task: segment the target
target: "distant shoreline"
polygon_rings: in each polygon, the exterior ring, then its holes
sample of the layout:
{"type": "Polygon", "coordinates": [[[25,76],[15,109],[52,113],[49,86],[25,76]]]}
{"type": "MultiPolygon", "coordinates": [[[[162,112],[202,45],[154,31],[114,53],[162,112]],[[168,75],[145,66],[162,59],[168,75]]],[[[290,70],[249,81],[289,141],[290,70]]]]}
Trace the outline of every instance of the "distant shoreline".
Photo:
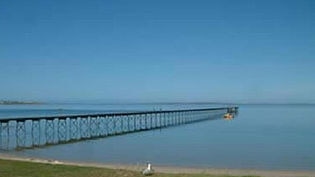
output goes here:
{"type": "Polygon", "coordinates": [[[4,100],[6,101],[0,101],[0,105],[36,105],[43,104],[42,102],[30,101],[32,102],[18,101],[10,101],[4,100]]]}
{"type": "Polygon", "coordinates": [[[29,101],[18,101],[4,100],[0,100],[0,105],[32,105],[53,104],[78,104],[99,105],[177,105],[184,104],[205,105],[240,105],[238,106],[245,105],[272,105],[270,106],[276,105],[274,106],[280,105],[278,106],[286,105],[291,106],[289,105],[306,106],[315,106],[315,103],[312,102],[308,103],[299,102],[295,103],[294,102],[282,103],[278,103],[260,102],[262,103],[256,102],[252,103],[248,102],[249,103],[245,103],[239,102],[241,103],[225,102],[97,102],[99,101],[91,102],[84,102],[86,101],[80,102],[49,102],[29,101]]]}

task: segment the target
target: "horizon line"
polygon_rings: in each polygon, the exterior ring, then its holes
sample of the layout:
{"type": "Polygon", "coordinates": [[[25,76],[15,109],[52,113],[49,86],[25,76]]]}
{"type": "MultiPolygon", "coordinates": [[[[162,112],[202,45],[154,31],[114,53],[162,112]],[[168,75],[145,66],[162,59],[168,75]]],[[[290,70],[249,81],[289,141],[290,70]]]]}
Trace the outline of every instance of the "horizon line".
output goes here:
{"type": "Polygon", "coordinates": [[[6,101],[12,102],[16,102],[18,104],[94,104],[98,105],[103,104],[215,104],[236,105],[314,105],[315,103],[315,102],[275,102],[261,101],[263,102],[256,101],[250,102],[252,101],[237,101],[233,102],[225,101],[102,101],[98,100],[72,101],[21,101],[2,99],[0,99],[0,105],[6,101]]]}

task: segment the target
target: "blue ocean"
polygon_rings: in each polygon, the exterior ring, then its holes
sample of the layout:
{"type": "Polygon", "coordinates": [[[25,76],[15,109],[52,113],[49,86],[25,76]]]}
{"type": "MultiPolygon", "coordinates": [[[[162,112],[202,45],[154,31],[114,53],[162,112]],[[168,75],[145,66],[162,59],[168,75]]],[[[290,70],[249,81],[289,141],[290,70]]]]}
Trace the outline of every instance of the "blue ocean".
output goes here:
{"type": "MultiPolygon", "coordinates": [[[[149,162],[158,165],[163,165],[187,167],[230,168],[280,170],[315,170],[315,105],[239,105],[239,115],[232,120],[217,119],[179,126],[111,137],[74,143],[17,151],[9,151],[4,153],[33,157],[72,161],[104,163],[109,164],[128,164],[132,165],[149,162]]],[[[55,104],[31,105],[0,105],[0,118],[21,117],[31,117],[53,115],[86,114],[90,113],[123,112],[153,110],[161,110],[184,109],[218,107],[225,105],[213,104],[177,104],[55,104]]]]}

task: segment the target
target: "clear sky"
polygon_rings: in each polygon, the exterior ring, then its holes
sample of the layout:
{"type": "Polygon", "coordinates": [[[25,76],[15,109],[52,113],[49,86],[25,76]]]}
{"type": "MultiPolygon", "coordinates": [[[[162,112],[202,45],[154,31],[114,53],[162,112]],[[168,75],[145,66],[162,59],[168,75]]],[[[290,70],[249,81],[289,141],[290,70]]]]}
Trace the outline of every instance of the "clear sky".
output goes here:
{"type": "Polygon", "coordinates": [[[311,0],[263,0],[259,1],[249,0],[230,1],[220,0],[123,0],[50,0],[0,0],[0,99],[52,101],[76,101],[95,100],[107,102],[176,102],[180,101],[197,102],[218,101],[241,102],[315,102],[315,1],[311,0]]]}

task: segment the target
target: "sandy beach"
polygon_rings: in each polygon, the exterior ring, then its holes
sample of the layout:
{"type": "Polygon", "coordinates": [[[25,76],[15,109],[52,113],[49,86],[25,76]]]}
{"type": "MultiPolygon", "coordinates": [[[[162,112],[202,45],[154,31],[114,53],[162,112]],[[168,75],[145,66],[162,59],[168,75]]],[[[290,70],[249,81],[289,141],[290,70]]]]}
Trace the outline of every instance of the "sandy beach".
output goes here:
{"type": "MultiPolygon", "coordinates": [[[[279,170],[268,170],[246,169],[230,169],[208,168],[194,168],[184,167],[162,166],[153,166],[155,171],[161,173],[187,174],[203,174],[226,175],[237,175],[241,176],[244,175],[254,175],[264,177],[315,177],[315,171],[301,171],[279,170]]],[[[143,164],[130,165],[118,164],[107,164],[97,163],[81,162],[61,161],[53,159],[47,159],[31,158],[11,155],[11,154],[0,153],[0,159],[9,160],[13,160],[30,162],[39,163],[52,164],[69,165],[87,167],[109,168],[112,169],[122,169],[136,171],[140,171],[144,168],[143,164]]]]}

